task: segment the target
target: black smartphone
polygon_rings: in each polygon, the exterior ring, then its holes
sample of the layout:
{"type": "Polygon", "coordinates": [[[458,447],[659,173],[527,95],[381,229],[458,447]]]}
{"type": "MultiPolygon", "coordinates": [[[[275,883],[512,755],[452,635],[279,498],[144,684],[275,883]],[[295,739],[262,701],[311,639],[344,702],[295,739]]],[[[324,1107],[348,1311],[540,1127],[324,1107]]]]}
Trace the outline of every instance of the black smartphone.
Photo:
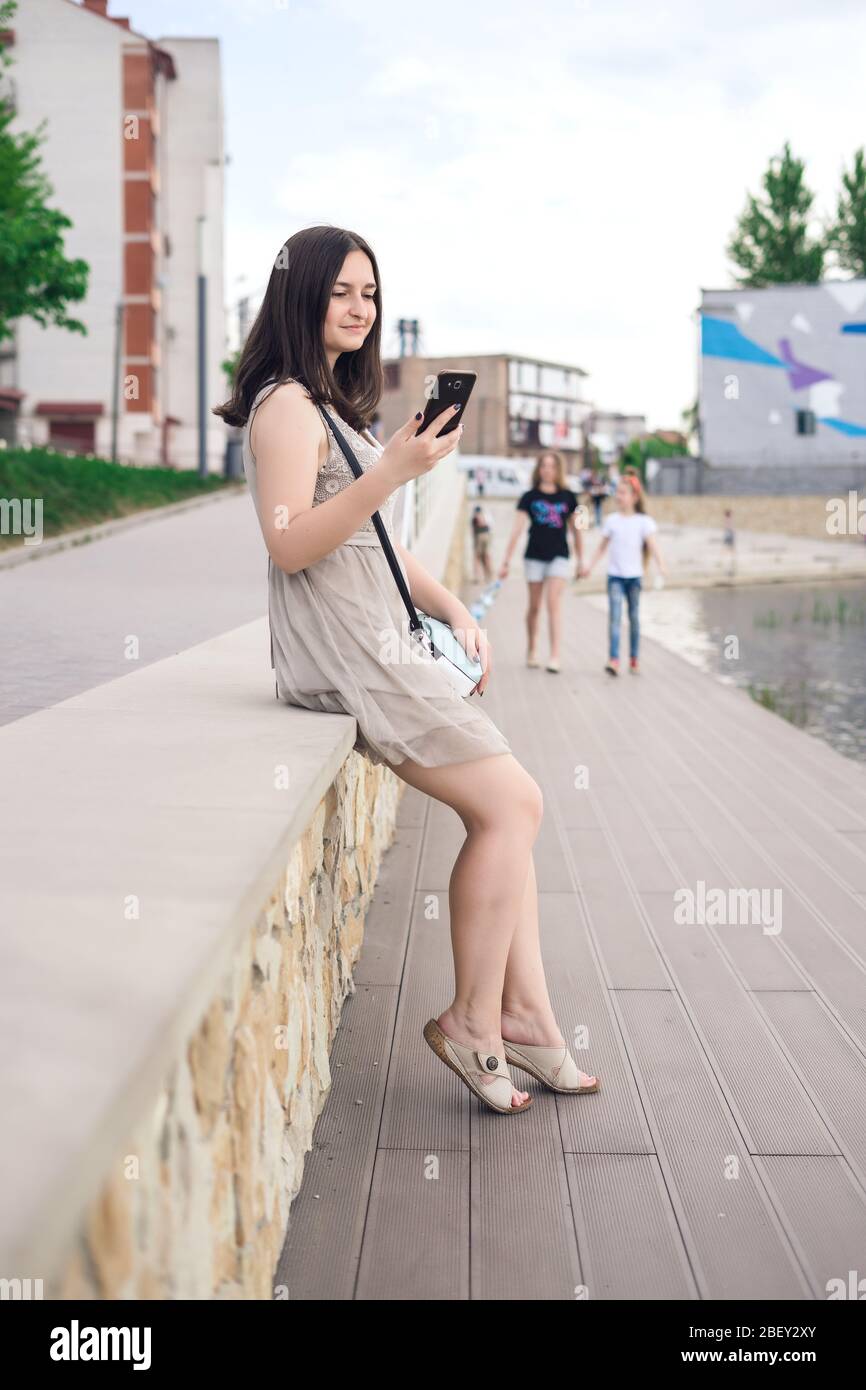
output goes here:
{"type": "Polygon", "coordinates": [[[438,434],[443,436],[453,431],[461,422],[465,414],[465,407],[474,386],[477,376],[476,372],[451,370],[438,373],[433,391],[428,398],[423,417],[415,435],[422,433],[441,413],[454,404],[460,404],[464,408],[457,412],[438,434]]]}

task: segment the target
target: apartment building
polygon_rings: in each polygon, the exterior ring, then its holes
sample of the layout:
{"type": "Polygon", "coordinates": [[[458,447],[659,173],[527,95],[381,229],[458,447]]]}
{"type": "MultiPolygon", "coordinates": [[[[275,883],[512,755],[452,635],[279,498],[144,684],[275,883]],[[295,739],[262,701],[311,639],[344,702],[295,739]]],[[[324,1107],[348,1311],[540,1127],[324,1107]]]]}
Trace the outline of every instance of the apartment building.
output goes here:
{"type": "Polygon", "coordinates": [[[487,454],[501,457],[534,458],[543,448],[555,448],[576,459],[583,447],[583,422],[592,407],[583,397],[583,384],[588,374],[582,368],[507,354],[451,355],[445,357],[411,356],[389,359],[384,363],[385,389],[379,407],[382,434],[387,436],[424,402],[437,373],[450,368],[475,371],[477,379],[467,412],[461,448],[468,454],[487,454]]]}
{"type": "Polygon", "coordinates": [[[647,432],[647,423],[645,415],[610,411],[592,410],[586,420],[586,431],[590,443],[598,452],[602,463],[607,464],[615,462],[619,457],[622,451],[633,439],[645,436],[647,432]]]}
{"type": "Polygon", "coordinates": [[[3,84],[15,104],[15,129],[33,131],[46,120],[40,161],[53,191],[48,203],[72,219],[64,237],[66,257],[84,259],[90,268],[87,298],[68,307],[68,315],[85,323],[87,336],[23,318],[16,323],[14,341],[0,345],[0,437],[108,455],[116,423],[119,457],[136,463],[194,467],[198,464],[199,378],[199,274],[204,275],[205,332],[203,346],[207,466],[222,469],[227,428],[209,409],[226,397],[223,249],[223,119],[219,43],[213,38],[150,38],[133,30],[129,19],[108,13],[108,0],[22,0],[2,40],[14,61],[3,84]]]}

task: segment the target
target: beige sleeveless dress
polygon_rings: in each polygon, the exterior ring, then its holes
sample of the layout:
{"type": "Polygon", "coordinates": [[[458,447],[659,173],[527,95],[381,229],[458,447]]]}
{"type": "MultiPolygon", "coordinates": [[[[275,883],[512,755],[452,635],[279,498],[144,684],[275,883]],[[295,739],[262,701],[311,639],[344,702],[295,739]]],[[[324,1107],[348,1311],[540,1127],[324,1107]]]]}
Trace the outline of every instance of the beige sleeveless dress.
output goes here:
{"type": "MultiPolygon", "coordinates": [[[[276,693],[284,702],[317,711],[353,715],[358,726],[354,748],[375,764],[411,760],[425,767],[453,764],[511,751],[508,742],[479,704],[479,696],[460,697],[452,689],[435,660],[409,633],[408,614],[370,517],[351,537],[323,558],[293,575],[270,563],[268,589],[276,693]]],[[[356,480],[329,425],[330,448],[316,480],[313,505],[319,505],[356,480]]],[[[243,465],[260,525],[256,462],[249,441],[256,408],[277,385],[272,379],[256,393],[243,434],[243,465]]],[[[369,432],[359,434],[336,414],[332,415],[364,471],[376,461],[383,448],[369,432]]],[[[378,510],[392,545],[395,491],[378,510]]],[[[410,588],[404,562],[397,554],[402,572],[410,588]]]]}

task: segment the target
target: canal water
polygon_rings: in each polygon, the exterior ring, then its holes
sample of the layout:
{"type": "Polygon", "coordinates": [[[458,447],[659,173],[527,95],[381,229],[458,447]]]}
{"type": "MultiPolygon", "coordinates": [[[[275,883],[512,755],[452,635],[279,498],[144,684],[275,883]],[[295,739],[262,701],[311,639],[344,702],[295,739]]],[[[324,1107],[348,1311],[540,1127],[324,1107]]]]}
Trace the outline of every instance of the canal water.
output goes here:
{"type": "Polygon", "coordinates": [[[641,602],[641,631],[723,681],[742,688],[753,698],[806,731],[821,738],[847,757],[866,763],[866,583],[856,582],[835,584],[777,585],[689,590],[648,590],[641,602]]]}

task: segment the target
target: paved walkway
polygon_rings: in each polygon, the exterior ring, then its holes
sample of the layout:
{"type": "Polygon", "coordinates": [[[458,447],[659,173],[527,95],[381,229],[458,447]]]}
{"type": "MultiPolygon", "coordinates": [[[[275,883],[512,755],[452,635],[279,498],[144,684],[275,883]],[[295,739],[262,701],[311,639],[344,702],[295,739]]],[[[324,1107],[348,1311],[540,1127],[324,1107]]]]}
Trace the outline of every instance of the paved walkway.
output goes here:
{"type": "Polygon", "coordinates": [[[545,792],[545,819],[535,848],[545,960],[558,1019],[566,1037],[587,1029],[588,1049],[575,1053],[580,1065],[603,1078],[598,1095],[562,1099],[523,1078],[535,1101],[527,1113],[508,1119],[484,1110],[423,1043],[422,1024],[448,1004],[452,989],[447,884],[463,831],[455,813],[407,789],[395,842],[386,857],[355,978],[332,1052],[333,1087],[319,1122],[276,1278],[294,1299],[824,1299],[827,1280],[865,1272],[866,1194],[866,779],[861,768],[655,644],[645,643],[643,675],[612,680],[603,674],[605,614],[569,592],[564,668],[559,676],[523,667],[523,584],[518,577],[506,584],[488,616],[497,667],[484,703],[545,792]],[[702,882],[740,924],[675,919],[675,893],[690,888],[699,904],[702,882]],[[763,920],[749,920],[733,888],[765,890],[763,920]]]}
{"type": "Polygon", "coordinates": [[[5,724],[125,674],[262,616],[268,569],[251,502],[244,488],[236,497],[220,496],[188,510],[127,527],[90,543],[42,555],[27,563],[0,570],[0,611],[3,615],[3,659],[0,677],[0,724],[5,724]],[[126,656],[130,635],[138,639],[139,649],[135,662],[126,656]]]}

